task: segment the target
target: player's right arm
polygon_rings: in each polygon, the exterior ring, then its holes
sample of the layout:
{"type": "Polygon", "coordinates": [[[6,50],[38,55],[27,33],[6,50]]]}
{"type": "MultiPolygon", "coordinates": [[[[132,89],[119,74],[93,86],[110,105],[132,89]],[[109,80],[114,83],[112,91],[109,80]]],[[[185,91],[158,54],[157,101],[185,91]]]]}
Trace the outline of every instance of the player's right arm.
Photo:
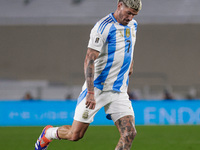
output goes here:
{"type": "Polygon", "coordinates": [[[87,91],[86,102],[86,107],[90,109],[94,109],[96,104],[96,102],[94,98],[94,66],[95,68],[94,63],[94,61],[98,58],[99,54],[99,52],[93,49],[89,48],[88,48],[84,64],[84,69],[85,77],[87,85],[88,93],[87,91]]]}

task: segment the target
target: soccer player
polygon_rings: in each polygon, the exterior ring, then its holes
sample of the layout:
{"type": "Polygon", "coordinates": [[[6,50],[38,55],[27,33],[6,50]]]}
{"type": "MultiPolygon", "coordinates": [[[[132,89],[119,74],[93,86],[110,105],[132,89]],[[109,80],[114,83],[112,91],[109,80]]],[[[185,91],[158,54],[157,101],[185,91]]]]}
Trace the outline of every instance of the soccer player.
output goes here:
{"type": "Polygon", "coordinates": [[[130,150],[133,141],[136,134],[135,121],[134,112],[127,93],[129,78],[133,71],[133,57],[134,47],[136,39],[137,23],[133,18],[141,9],[141,0],[118,0],[116,12],[110,14],[98,21],[91,31],[87,52],[84,64],[85,82],[82,88],[82,91],[78,99],[74,117],[73,125],[66,125],[59,127],[53,127],[49,125],[44,128],[40,136],[35,144],[35,150],[46,150],[50,142],[54,139],[63,139],[72,141],[76,141],[82,138],[97,112],[103,107],[104,107],[107,117],[113,120],[120,133],[120,138],[115,150],[130,150]]]}

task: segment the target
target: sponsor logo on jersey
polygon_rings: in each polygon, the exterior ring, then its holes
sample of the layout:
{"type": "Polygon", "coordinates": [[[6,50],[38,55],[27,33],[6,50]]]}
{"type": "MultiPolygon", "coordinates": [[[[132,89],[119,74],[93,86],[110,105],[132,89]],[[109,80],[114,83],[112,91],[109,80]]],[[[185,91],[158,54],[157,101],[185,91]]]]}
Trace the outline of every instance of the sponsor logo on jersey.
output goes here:
{"type": "Polygon", "coordinates": [[[95,43],[99,43],[99,39],[100,40],[98,36],[95,40],[95,43]]]}
{"type": "Polygon", "coordinates": [[[135,37],[136,37],[133,27],[132,29],[132,36],[135,37]]]}
{"type": "Polygon", "coordinates": [[[121,30],[120,33],[119,37],[124,37],[123,33],[122,32],[121,30]]]}

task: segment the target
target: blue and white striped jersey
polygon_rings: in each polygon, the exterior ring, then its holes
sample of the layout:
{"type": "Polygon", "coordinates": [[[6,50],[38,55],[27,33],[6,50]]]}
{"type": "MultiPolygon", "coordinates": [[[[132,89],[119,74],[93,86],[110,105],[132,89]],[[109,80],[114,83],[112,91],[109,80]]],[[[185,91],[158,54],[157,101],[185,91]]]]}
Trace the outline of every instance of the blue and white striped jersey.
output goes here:
{"type": "Polygon", "coordinates": [[[94,86],[103,91],[127,92],[127,90],[129,79],[129,72],[131,64],[133,57],[134,47],[136,39],[137,23],[134,19],[126,26],[119,24],[114,17],[112,13],[101,19],[99,22],[98,21],[91,31],[90,36],[88,47],[93,49],[99,51],[99,57],[95,61],[94,85],[94,86]]]}

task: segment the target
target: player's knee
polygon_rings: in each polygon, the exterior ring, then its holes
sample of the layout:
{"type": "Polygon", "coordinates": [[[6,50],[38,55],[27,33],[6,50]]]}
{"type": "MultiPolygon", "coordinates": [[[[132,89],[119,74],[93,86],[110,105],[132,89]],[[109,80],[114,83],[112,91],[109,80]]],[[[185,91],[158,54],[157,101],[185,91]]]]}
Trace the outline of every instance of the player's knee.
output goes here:
{"type": "Polygon", "coordinates": [[[126,132],[122,135],[122,139],[123,137],[125,141],[127,141],[132,142],[134,139],[137,133],[137,131],[136,130],[133,130],[126,132]]]}
{"type": "Polygon", "coordinates": [[[137,134],[137,132],[135,128],[133,131],[133,137],[134,139],[137,134]]]}
{"type": "Polygon", "coordinates": [[[131,137],[134,139],[137,134],[137,132],[135,128],[134,128],[131,133],[131,137]]]}

